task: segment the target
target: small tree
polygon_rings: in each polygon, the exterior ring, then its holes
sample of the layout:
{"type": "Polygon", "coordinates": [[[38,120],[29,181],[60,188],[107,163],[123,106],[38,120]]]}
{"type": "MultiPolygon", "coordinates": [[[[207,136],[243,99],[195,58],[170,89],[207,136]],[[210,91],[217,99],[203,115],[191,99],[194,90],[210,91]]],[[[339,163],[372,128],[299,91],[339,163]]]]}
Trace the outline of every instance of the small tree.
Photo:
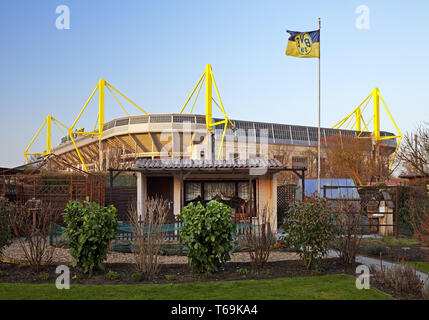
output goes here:
{"type": "Polygon", "coordinates": [[[66,224],[66,228],[65,232],[69,240],[69,251],[74,259],[73,265],[79,268],[82,272],[91,274],[98,269],[104,269],[102,263],[107,256],[109,242],[115,239],[119,225],[116,214],[116,208],[112,205],[106,208],[94,202],[84,201],[69,201],[65,210],[64,221],[66,224]]]}
{"type": "Polygon", "coordinates": [[[188,263],[192,270],[208,274],[218,271],[222,264],[230,260],[230,252],[232,249],[232,233],[235,229],[235,225],[231,222],[231,208],[225,204],[212,200],[205,207],[199,202],[196,204],[191,203],[186,206],[178,218],[185,223],[180,232],[182,242],[189,249],[188,258],[188,263]]]}
{"type": "Polygon", "coordinates": [[[11,208],[10,215],[11,225],[15,236],[22,250],[27,261],[31,266],[35,272],[38,272],[43,263],[49,264],[52,260],[55,248],[50,245],[50,235],[54,224],[58,222],[60,217],[59,212],[53,208],[50,203],[46,203],[39,200],[30,200],[24,205],[16,205],[11,208]]]}
{"type": "Polygon", "coordinates": [[[140,218],[134,205],[129,212],[129,216],[134,242],[136,249],[133,251],[138,271],[151,277],[159,271],[159,261],[158,256],[160,252],[162,243],[164,240],[166,235],[166,231],[164,227],[169,210],[168,201],[161,198],[149,198],[146,202],[144,215],[140,218]]]}
{"type": "Polygon", "coordinates": [[[9,245],[11,241],[12,235],[12,233],[10,221],[10,212],[12,208],[11,204],[9,202],[6,198],[0,197],[0,257],[2,256],[2,252],[3,248],[9,245]]]}
{"type": "Polygon", "coordinates": [[[250,215],[249,223],[245,225],[244,234],[245,232],[244,238],[245,244],[248,250],[252,264],[252,267],[256,273],[259,273],[265,266],[269,258],[274,240],[274,236],[271,229],[270,217],[270,211],[268,206],[266,205],[258,217],[259,223],[258,225],[252,225],[252,218],[250,215]]]}
{"type": "Polygon", "coordinates": [[[284,239],[295,248],[299,250],[300,257],[307,269],[313,268],[317,268],[320,261],[327,252],[329,243],[332,241],[335,235],[336,225],[328,204],[324,199],[317,197],[312,197],[303,202],[295,202],[290,206],[283,226],[285,235],[284,239]]]}

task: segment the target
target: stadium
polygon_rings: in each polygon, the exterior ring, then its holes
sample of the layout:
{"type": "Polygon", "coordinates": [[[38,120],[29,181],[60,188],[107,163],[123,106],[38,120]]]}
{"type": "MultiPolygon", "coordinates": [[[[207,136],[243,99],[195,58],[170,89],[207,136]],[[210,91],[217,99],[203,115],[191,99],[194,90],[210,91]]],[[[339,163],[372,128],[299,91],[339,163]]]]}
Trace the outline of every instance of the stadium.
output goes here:
{"type": "MultiPolygon", "coordinates": [[[[309,151],[318,149],[318,127],[228,119],[212,71],[211,64],[207,66],[179,113],[163,114],[149,114],[105,80],[101,79],[72,125],[68,128],[51,116],[47,118],[23,154],[44,157],[53,154],[62,161],[85,172],[110,172],[110,197],[107,202],[117,203],[112,192],[114,178],[122,172],[132,173],[135,178],[136,189],[126,196],[129,200],[127,206],[135,200],[139,214],[143,215],[146,200],[150,197],[163,197],[170,201],[170,220],[177,216],[186,204],[197,200],[204,203],[216,199],[226,202],[233,208],[238,220],[252,216],[257,220],[257,212],[268,210],[272,219],[273,230],[277,228],[278,205],[284,207],[285,200],[296,197],[295,191],[289,191],[288,186],[295,190],[301,179],[301,195],[304,196],[305,177],[315,177],[312,167],[314,160],[308,157],[309,151]],[[77,124],[97,89],[99,97],[97,121],[93,131],[86,131],[82,128],[76,129],[77,124]],[[107,88],[128,116],[104,122],[104,95],[107,88]],[[48,134],[46,150],[39,153],[28,153],[29,148],[45,124],[48,134]],[[56,147],[52,147],[51,137],[52,123],[63,126],[68,132],[56,147]],[[203,86],[205,89],[205,114],[191,114],[203,86]],[[142,111],[140,115],[131,116],[120,102],[117,94],[142,111]],[[223,118],[212,117],[213,103],[222,112],[223,118]],[[183,113],[193,100],[189,113],[183,113]],[[285,191],[278,196],[279,189],[285,191]]],[[[398,135],[380,130],[379,101],[381,97],[376,89],[349,115],[332,128],[320,128],[321,157],[323,162],[328,138],[335,135],[351,136],[372,139],[392,154],[396,153],[398,135]],[[374,132],[368,130],[369,123],[364,122],[362,114],[372,97],[374,102],[374,132]],[[350,123],[354,119],[355,131],[341,128],[346,122],[350,123]],[[362,121],[366,130],[361,129],[362,121]]],[[[126,212],[126,206],[119,211],[126,212]]]]}

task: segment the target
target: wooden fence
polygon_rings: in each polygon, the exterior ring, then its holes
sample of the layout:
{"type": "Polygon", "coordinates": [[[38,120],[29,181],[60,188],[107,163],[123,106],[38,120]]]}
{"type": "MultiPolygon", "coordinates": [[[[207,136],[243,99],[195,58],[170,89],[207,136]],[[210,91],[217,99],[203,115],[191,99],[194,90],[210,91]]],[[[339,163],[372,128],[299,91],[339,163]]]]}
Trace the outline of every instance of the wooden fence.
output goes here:
{"type": "MultiPolygon", "coordinates": [[[[176,222],[163,225],[163,230],[166,234],[164,241],[173,242],[180,242],[180,231],[183,226],[183,222],[178,221],[176,222]]],[[[122,223],[118,231],[116,239],[118,241],[132,241],[136,240],[135,238],[136,234],[132,232],[131,226],[126,223],[122,223]]],[[[246,227],[250,223],[238,223],[235,233],[235,237],[241,236],[245,234],[246,227]]],[[[143,226],[140,227],[143,228],[143,226]]]]}
{"type": "Polygon", "coordinates": [[[105,198],[105,187],[104,180],[96,176],[89,176],[73,174],[42,174],[26,175],[0,175],[0,196],[6,197],[11,201],[24,204],[29,200],[39,200],[51,203],[52,207],[60,211],[64,210],[66,205],[69,200],[85,200],[87,197],[90,201],[94,201],[104,206],[105,198]]]}
{"type": "Polygon", "coordinates": [[[133,203],[136,204],[137,190],[137,186],[116,186],[112,187],[106,187],[105,200],[106,205],[113,204],[117,210],[117,216],[120,221],[125,221],[129,220],[128,217],[128,213],[133,203]]]}

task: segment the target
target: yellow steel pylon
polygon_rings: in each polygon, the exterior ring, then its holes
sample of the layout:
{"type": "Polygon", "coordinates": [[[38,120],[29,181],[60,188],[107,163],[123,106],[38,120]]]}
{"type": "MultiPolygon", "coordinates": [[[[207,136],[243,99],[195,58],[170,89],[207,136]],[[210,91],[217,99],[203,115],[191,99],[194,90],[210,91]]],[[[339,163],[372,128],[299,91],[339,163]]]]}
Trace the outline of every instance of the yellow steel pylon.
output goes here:
{"type": "Polygon", "coordinates": [[[331,128],[338,129],[346,129],[355,127],[355,128],[359,133],[357,138],[369,138],[373,139],[377,142],[384,140],[393,139],[397,138],[398,140],[389,168],[389,172],[393,165],[400,143],[402,139],[402,135],[383,99],[381,96],[378,88],[374,88],[372,91],[351,113],[336,124],[331,128]],[[379,103],[380,99],[397,131],[397,135],[381,136],[380,131],[380,112],[379,103]],[[373,116],[366,122],[362,115],[372,98],[373,102],[373,116]],[[370,132],[368,128],[372,120],[373,122],[373,137],[362,137],[361,135],[363,131],[370,132]],[[364,130],[362,127],[362,122],[364,125],[364,130]]]}
{"type": "Polygon", "coordinates": [[[52,146],[52,139],[51,135],[52,131],[52,121],[62,133],[65,137],[65,133],[60,129],[59,125],[68,130],[68,128],[56,119],[51,115],[48,115],[45,119],[41,126],[36,133],[32,139],[30,143],[24,152],[24,156],[26,159],[27,163],[29,162],[28,157],[28,155],[35,155],[46,156],[50,154],[55,150],[52,146]],[[44,152],[38,153],[34,153],[28,152],[29,148],[30,148],[45,125],[46,125],[47,140],[46,141],[46,149],[44,152]]]}
{"type": "Polygon", "coordinates": [[[101,141],[102,134],[104,125],[105,113],[105,88],[107,88],[118,103],[127,115],[128,117],[129,114],[119,101],[113,92],[112,89],[133,105],[145,114],[149,114],[141,108],[127,97],[123,94],[102,78],[101,78],[92,93],[68,131],[68,133],[74,146],[76,151],[85,171],[88,171],[74,139],[73,135],[93,135],[98,136],[100,141],[101,141]],[[88,104],[91,100],[97,90],[99,95],[99,109],[97,117],[98,121],[98,129],[94,128],[94,130],[90,132],[74,131],[76,124],[82,115],[88,104]]]}
{"type": "Polygon", "coordinates": [[[231,122],[226,114],[215,80],[212,71],[212,66],[209,64],[207,64],[204,72],[198,81],[179,113],[181,115],[188,103],[194,94],[197,88],[199,87],[190,111],[191,115],[203,84],[205,81],[205,102],[206,126],[208,131],[212,132],[212,127],[220,124],[224,124],[223,134],[218,153],[218,159],[220,159],[224,138],[228,123],[235,128],[234,124],[231,122]],[[212,102],[214,102],[217,106],[224,116],[224,120],[213,123],[212,114],[212,102]],[[215,89],[217,96],[219,100],[219,105],[214,99],[212,95],[212,90],[213,84],[215,89]]]}

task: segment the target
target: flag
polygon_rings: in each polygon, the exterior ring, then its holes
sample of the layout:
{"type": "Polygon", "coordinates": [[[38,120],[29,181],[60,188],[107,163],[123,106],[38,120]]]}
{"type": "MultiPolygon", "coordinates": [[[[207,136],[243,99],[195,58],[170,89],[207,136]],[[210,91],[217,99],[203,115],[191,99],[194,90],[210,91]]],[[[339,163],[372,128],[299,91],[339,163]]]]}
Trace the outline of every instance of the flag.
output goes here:
{"type": "Polygon", "coordinates": [[[287,45],[286,51],[286,55],[291,56],[302,58],[316,58],[320,57],[320,30],[313,31],[307,32],[299,32],[286,30],[290,35],[287,45]]]}

